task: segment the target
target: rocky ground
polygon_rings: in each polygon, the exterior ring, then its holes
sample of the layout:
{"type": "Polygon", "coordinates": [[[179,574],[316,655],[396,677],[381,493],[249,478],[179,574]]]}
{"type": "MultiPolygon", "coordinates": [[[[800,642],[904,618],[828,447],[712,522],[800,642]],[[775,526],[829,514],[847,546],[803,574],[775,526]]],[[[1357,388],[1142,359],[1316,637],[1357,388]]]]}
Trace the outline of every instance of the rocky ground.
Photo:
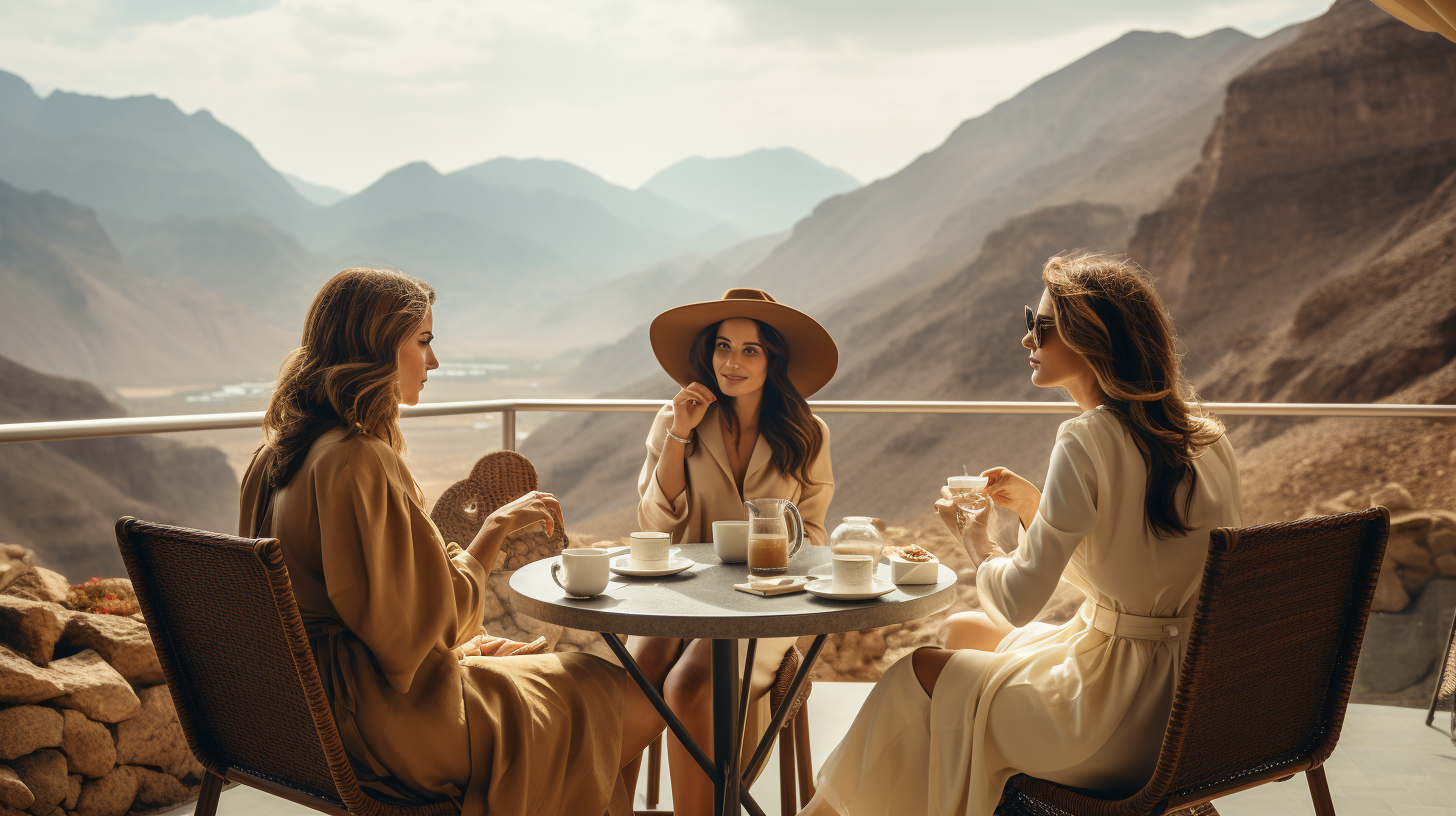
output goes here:
{"type": "Polygon", "coordinates": [[[0,545],[0,816],[120,816],[168,809],[196,799],[203,771],[187,745],[148,632],[126,579],[94,580],[74,587],[60,574],[32,565],[32,553],[16,545],[0,545]]]}

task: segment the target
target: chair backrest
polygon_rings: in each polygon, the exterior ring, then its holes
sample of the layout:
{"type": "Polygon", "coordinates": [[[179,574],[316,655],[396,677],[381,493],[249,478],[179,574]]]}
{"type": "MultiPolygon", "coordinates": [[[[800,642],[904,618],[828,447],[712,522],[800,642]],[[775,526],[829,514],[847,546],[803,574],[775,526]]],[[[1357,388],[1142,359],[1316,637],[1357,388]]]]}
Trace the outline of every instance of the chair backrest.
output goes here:
{"type": "MultiPolygon", "coordinates": [[[[233,769],[306,796],[316,808],[362,814],[387,814],[398,810],[362,793],[347,759],[319,676],[277,539],[248,539],[152,523],[125,516],[117,522],[118,545],[134,587],[190,747],[203,765],[219,776],[233,769]]],[[[447,801],[441,813],[456,812],[447,801]]]]}
{"type": "Polygon", "coordinates": [[[1361,512],[1241,528],[1220,528],[1213,533],[1196,612],[1157,769],[1147,786],[1134,798],[1144,805],[1237,787],[1295,763],[1320,764],[1333,752],[1340,731],[1389,530],[1389,514],[1382,506],[1361,512]]]}
{"type": "Polygon", "coordinates": [[[517,497],[538,488],[538,477],[534,467],[527,458],[513,451],[502,450],[487,454],[478,460],[467,477],[446,489],[437,500],[430,515],[446,540],[465,546],[477,533],[487,515],[517,497]]]}
{"type": "MultiPolygon", "coordinates": [[[[476,463],[468,476],[444,490],[429,513],[445,539],[466,546],[474,538],[488,515],[503,505],[538,488],[537,472],[529,459],[514,451],[501,450],[484,455],[476,463]]],[[[498,572],[516,570],[534,561],[555,555],[568,545],[563,522],[558,516],[555,530],[549,538],[537,527],[511,534],[503,544],[493,569],[498,572]]]]}

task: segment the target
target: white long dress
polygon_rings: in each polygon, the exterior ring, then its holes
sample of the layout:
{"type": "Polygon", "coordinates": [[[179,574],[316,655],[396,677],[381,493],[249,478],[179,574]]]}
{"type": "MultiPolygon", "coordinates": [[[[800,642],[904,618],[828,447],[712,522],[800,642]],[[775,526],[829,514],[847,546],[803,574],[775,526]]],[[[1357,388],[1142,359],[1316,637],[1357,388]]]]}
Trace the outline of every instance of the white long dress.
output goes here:
{"type": "Polygon", "coordinates": [[[1184,538],[1158,539],[1145,525],[1145,463],[1122,419],[1101,405],[1060,426],[1039,510],[1012,557],[986,560],[976,578],[982,608],[992,619],[1017,627],[992,653],[965,649],[951,657],[936,683],[933,700],[922,691],[908,655],[888,669],[871,693],[847,735],[826,762],[819,778],[819,792],[840,814],[904,814],[990,816],[1009,777],[1023,772],[1078,788],[1131,792],[1152,775],[1166,723],[1213,527],[1241,525],[1239,474],[1230,443],[1222,437],[1195,461],[1197,480],[1186,521],[1193,530],[1184,538]],[[1061,578],[1071,582],[1088,596],[1077,616],[1060,626],[1033,622],[1061,578]]]}

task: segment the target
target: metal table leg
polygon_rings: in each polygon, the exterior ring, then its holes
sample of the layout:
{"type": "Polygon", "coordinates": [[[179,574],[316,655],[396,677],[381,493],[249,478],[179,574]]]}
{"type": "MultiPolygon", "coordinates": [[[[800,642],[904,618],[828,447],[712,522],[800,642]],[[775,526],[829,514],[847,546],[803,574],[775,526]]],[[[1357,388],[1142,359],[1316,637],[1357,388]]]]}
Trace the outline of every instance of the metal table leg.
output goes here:
{"type": "Polygon", "coordinates": [[[711,646],[714,743],[714,756],[720,781],[715,786],[714,816],[741,812],[738,806],[741,780],[738,764],[738,700],[737,641],[729,639],[714,639],[711,646]]]}
{"type": "MultiPolygon", "coordinates": [[[[670,709],[622,642],[613,633],[601,633],[604,640],[673,732],[713,783],[715,790],[714,812],[718,815],[741,812],[725,803],[736,801],[753,816],[765,816],[764,812],[741,783],[744,770],[738,766],[745,718],[738,713],[740,688],[745,702],[753,668],[751,660],[756,648],[756,640],[751,640],[747,654],[750,659],[741,686],[736,670],[736,640],[714,640],[712,650],[712,693],[714,704],[715,759],[724,760],[715,764],[690,735],[679,719],[670,709]],[[723,747],[725,738],[731,744],[723,747]]],[[[824,638],[820,636],[799,670],[807,678],[807,667],[811,665],[824,638]]],[[[791,691],[797,692],[799,685],[791,685],[791,691]]]]}
{"type": "Polygon", "coordinates": [[[605,641],[657,711],[716,787],[721,784],[718,769],[692,738],[677,716],[669,708],[657,690],[650,682],[623,643],[613,633],[601,633],[605,641]]]}

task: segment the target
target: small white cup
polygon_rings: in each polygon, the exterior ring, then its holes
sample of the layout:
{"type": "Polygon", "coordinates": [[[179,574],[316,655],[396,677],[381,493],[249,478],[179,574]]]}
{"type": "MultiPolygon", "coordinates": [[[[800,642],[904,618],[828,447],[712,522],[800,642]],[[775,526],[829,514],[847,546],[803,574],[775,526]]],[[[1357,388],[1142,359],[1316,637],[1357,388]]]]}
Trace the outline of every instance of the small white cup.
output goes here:
{"type": "Polygon", "coordinates": [[[559,562],[551,564],[551,578],[570,596],[585,598],[599,595],[606,589],[609,579],[608,563],[610,553],[604,549],[588,548],[570,548],[562,550],[559,562]]]}
{"type": "Polygon", "coordinates": [[[631,556],[630,561],[633,569],[658,569],[667,567],[669,559],[670,535],[664,532],[633,532],[630,537],[631,556]]]}
{"type": "Polygon", "coordinates": [[[748,543],[749,521],[716,521],[712,523],[714,551],[718,558],[725,563],[741,563],[746,561],[748,556],[748,543]]]}
{"type": "Polygon", "coordinates": [[[873,587],[874,560],[868,555],[833,555],[831,559],[831,587],[833,592],[844,593],[869,592],[873,587]]]}

